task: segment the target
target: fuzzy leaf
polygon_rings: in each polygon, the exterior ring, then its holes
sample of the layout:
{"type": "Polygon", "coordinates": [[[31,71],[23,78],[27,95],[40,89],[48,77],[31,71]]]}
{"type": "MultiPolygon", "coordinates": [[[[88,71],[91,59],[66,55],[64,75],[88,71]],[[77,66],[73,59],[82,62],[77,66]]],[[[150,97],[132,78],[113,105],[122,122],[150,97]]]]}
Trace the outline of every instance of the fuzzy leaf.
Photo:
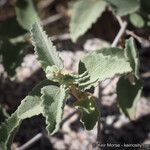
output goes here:
{"type": "Polygon", "coordinates": [[[13,137],[15,133],[15,132],[20,125],[21,121],[18,117],[17,115],[17,111],[13,113],[5,122],[0,125],[0,150],[3,149],[1,150],[6,150],[10,149],[10,144],[12,141],[13,137]]]}
{"type": "Polygon", "coordinates": [[[81,59],[81,60],[79,64],[79,74],[84,74],[85,72],[89,72],[83,77],[83,80],[80,80],[79,85],[79,87],[85,90],[85,89],[89,89],[91,86],[95,86],[100,82],[108,78],[111,78],[116,75],[123,74],[127,73],[132,71],[132,67],[131,69],[129,62],[126,59],[124,55],[124,51],[122,49],[114,48],[105,48],[89,53],[88,55],[81,59]]]}
{"type": "Polygon", "coordinates": [[[56,65],[58,68],[62,69],[63,67],[63,63],[61,59],[58,55],[58,51],[57,53],[56,48],[51,41],[47,36],[45,32],[43,30],[39,23],[35,23],[32,28],[31,33],[33,41],[33,43],[35,47],[35,52],[38,57],[39,61],[40,61],[42,66],[45,71],[48,66],[56,65]]]}
{"type": "Polygon", "coordinates": [[[99,114],[97,109],[96,106],[96,105],[93,98],[89,98],[87,99],[79,100],[74,104],[77,108],[81,110],[82,115],[81,116],[81,121],[84,125],[87,130],[92,130],[96,123],[98,118],[98,114],[99,114]]]}
{"type": "Polygon", "coordinates": [[[137,79],[139,79],[139,58],[136,46],[134,42],[134,40],[135,39],[131,38],[127,40],[126,39],[125,50],[125,56],[130,63],[131,66],[134,74],[137,79]]]}
{"type": "Polygon", "coordinates": [[[42,105],[42,100],[40,98],[41,94],[40,92],[42,87],[48,85],[58,85],[58,84],[48,80],[45,80],[39,84],[30,92],[28,96],[26,96],[24,100],[22,100],[21,104],[18,108],[5,122],[0,125],[0,149],[5,150],[10,149],[10,145],[16,132],[20,125],[23,119],[29,118],[39,114],[43,113],[42,105]]]}
{"type": "Polygon", "coordinates": [[[58,88],[60,87],[54,86],[47,86],[43,88],[42,87],[41,94],[42,92],[42,96],[41,98],[43,101],[43,109],[44,113],[42,114],[46,117],[47,129],[49,134],[54,134],[59,129],[59,125],[62,117],[64,106],[64,101],[66,97],[67,93],[66,95],[66,90],[62,87],[58,88]]]}
{"type": "Polygon", "coordinates": [[[58,83],[53,82],[49,80],[44,80],[35,87],[33,88],[32,92],[30,92],[28,96],[22,101],[20,106],[18,108],[18,117],[21,119],[29,118],[33,116],[38,115],[42,113],[43,113],[42,102],[41,97],[40,99],[41,95],[41,88],[45,87],[43,86],[52,85],[58,85],[58,83]]]}
{"type": "Polygon", "coordinates": [[[134,119],[135,117],[136,107],[137,103],[140,99],[142,90],[142,85],[140,81],[138,80],[136,80],[136,83],[134,85],[130,83],[131,82],[127,79],[124,79],[123,77],[121,78],[120,78],[117,84],[117,101],[120,109],[125,115],[131,119],[134,119]]]}
{"type": "Polygon", "coordinates": [[[16,11],[17,19],[19,23],[24,29],[29,30],[31,29],[32,25],[36,22],[40,20],[35,9],[33,2],[33,0],[17,0],[16,7],[16,11]]]}
{"type": "Polygon", "coordinates": [[[76,2],[75,2],[74,6],[73,6],[71,19],[70,26],[71,37],[74,42],[82,35],[91,27],[93,23],[95,23],[97,19],[101,16],[102,12],[104,11],[106,6],[106,2],[102,0],[80,0],[76,2]]]}
{"type": "Polygon", "coordinates": [[[105,0],[112,5],[112,7],[114,10],[116,14],[116,15],[123,16],[130,14],[137,11],[138,10],[140,6],[140,2],[137,0],[105,0]]]}

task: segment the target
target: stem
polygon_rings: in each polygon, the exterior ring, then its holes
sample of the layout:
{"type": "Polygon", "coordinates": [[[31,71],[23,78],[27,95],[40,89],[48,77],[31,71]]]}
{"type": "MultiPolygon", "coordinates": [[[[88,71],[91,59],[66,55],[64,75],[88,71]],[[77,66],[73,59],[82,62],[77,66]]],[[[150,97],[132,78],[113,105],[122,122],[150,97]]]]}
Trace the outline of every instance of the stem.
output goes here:
{"type": "Polygon", "coordinates": [[[26,149],[36,142],[40,139],[41,139],[43,135],[41,134],[43,133],[39,133],[31,139],[26,143],[16,149],[17,150],[25,150],[26,149]]]}
{"type": "Polygon", "coordinates": [[[111,47],[116,47],[120,39],[123,35],[125,31],[127,26],[127,22],[124,21],[121,25],[121,27],[119,31],[112,44],[111,47]]]}

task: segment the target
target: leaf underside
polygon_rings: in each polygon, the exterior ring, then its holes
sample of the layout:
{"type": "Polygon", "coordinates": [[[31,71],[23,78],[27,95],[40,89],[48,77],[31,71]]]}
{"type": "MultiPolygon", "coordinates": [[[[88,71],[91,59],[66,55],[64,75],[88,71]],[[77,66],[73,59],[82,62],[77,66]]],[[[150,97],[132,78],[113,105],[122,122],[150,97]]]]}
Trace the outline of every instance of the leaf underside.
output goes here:
{"type": "Polygon", "coordinates": [[[63,112],[64,104],[65,101],[64,101],[66,97],[66,91],[63,87],[51,86],[47,86],[43,88],[42,87],[41,94],[42,92],[42,96],[41,98],[43,102],[42,101],[43,107],[43,114],[46,118],[46,121],[48,133],[52,135],[52,134],[56,133],[59,128],[60,120],[61,122],[63,112]]]}
{"type": "Polygon", "coordinates": [[[125,77],[121,77],[118,82],[117,85],[117,101],[120,109],[125,115],[131,119],[134,119],[135,117],[137,103],[140,99],[142,91],[142,84],[140,80],[136,80],[135,85],[131,84],[129,80],[124,78],[125,77]]]}
{"type": "Polygon", "coordinates": [[[70,26],[71,37],[74,42],[82,35],[91,27],[93,23],[95,23],[97,19],[101,16],[102,12],[104,11],[106,6],[106,2],[101,0],[81,0],[76,2],[75,2],[74,6],[73,6],[71,19],[70,26]]]}
{"type": "Polygon", "coordinates": [[[82,74],[87,71],[88,73],[87,78],[85,77],[84,76],[85,80],[79,82],[79,87],[82,89],[88,89],[92,86],[96,86],[98,83],[99,82],[103,81],[108,78],[112,78],[113,76],[127,73],[132,71],[132,69],[130,66],[130,64],[126,59],[124,55],[124,51],[122,49],[114,48],[105,48],[93,52],[89,54],[82,59],[81,60],[79,64],[79,74],[82,74]]]}
{"type": "Polygon", "coordinates": [[[33,44],[35,48],[35,53],[38,57],[38,59],[40,62],[45,72],[48,66],[56,65],[58,68],[62,69],[63,67],[63,63],[56,50],[56,48],[51,41],[47,36],[46,34],[43,30],[39,23],[35,23],[32,28],[31,31],[32,38],[33,44]]]}

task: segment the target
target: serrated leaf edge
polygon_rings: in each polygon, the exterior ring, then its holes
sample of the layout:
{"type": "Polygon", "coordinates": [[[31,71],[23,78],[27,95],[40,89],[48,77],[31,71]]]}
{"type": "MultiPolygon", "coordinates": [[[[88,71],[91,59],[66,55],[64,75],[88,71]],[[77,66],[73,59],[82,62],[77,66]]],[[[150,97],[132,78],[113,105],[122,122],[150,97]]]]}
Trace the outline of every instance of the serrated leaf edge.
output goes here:
{"type": "MultiPolygon", "coordinates": [[[[66,95],[65,93],[62,98],[63,99],[62,103],[59,103],[59,106],[61,106],[62,109],[58,111],[60,112],[57,114],[61,114],[60,115],[56,117],[56,119],[58,122],[59,123],[56,122],[55,130],[52,130],[54,131],[50,133],[48,129],[50,125],[50,122],[48,120],[49,111],[45,111],[47,110],[47,106],[43,97],[44,97],[44,93],[42,89],[43,89],[42,87],[41,92],[42,96],[41,96],[43,107],[43,115],[46,119],[46,123],[47,125],[46,129],[47,129],[49,135],[53,135],[54,134],[58,131],[60,122],[61,120],[58,119],[61,118],[62,118],[63,112],[63,108],[62,107],[64,106],[65,102],[65,100],[68,94],[67,89],[64,89],[63,86],[60,86],[60,89],[65,90],[66,95]]],[[[60,92],[59,90],[58,93],[60,92]]],[[[59,108],[61,107],[57,107],[59,108]]]]}
{"type": "MultiPolygon", "coordinates": [[[[33,32],[32,31],[35,25],[36,26],[37,25],[40,30],[41,33],[43,38],[44,38],[45,42],[45,43],[49,43],[49,45],[46,44],[47,49],[49,49],[50,46],[56,54],[59,59],[60,59],[61,63],[60,65],[59,63],[59,65],[54,63],[53,65],[55,65],[61,69],[63,69],[63,61],[59,55],[59,54],[56,50],[56,45],[55,47],[50,39],[50,36],[49,38],[47,34],[42,28],[42,27],[39,22],[37,22],[34,24],[33,25],[30,31],[31,35],[31,39],[32,43],[34,46],[35,56],[36,54],[37,58],[39,61],[45,72],[46,70],[45,66],[43,66],[43,64],[44,60],[41,60],[39,55],[38,52],[37,48],[36,43],[33,37],[33,32]]],[[[56,60],[53,60],[53,58],[49,58],[51,59],[54,61],[56,60]]]]}

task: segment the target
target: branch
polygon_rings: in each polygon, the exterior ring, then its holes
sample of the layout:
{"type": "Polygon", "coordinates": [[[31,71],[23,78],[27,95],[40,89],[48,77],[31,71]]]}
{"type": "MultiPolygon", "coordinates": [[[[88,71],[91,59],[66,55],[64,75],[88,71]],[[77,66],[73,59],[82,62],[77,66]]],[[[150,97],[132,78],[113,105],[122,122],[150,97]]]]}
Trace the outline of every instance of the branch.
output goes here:
{"type": "Polygon", "coordinates": [[[65,118],[61,121],[60,126],[61,129],[63,125],[63,124],[73,116],[76,114],[80,113],[80,111],[78,109],[76,110],[71,113],[65,118]]]}
{"type": "MultiPolygon", "coordinates": [[[[43,137],[42,133],[39,133],[27,142],[21,146],[16,149],[17,150],[25,150],[26,149],[38,141],[43,137]]],[[[78,113],[80,113],[80,111],[78,110],[76,110],[74,111],[61,121],[60,125],[60,129],[63,125],[63,124],[73,116],[78,113]]]]}
{"type": "Polygon", "coordinates": [[[51,16],[46,19],[42,21],[42,25],[45,26],[52,23],[57,21],[61,19],[62,17],[62,15],[58,14],[54,14],[56,15],[51,16]]]}
{"type": "Polygon", "coordinates": [[[127,26],[127,22],[125,20],[124,22],[120,22],[120,25],[121,27],[113,42],[111,46],[112,47],[116,47],[117,46],[120,39],[122,37],[125,32],[127,26]]]}
{"type": "Polygon", "coordinates": [[[35,143],[40,139],[41,139],[43,135],[41,134],[43,133],[39,133],[31,139],[26,143],[16,149],[17,150],[24,150],[31,146],[31,145],[35,143]]]}

